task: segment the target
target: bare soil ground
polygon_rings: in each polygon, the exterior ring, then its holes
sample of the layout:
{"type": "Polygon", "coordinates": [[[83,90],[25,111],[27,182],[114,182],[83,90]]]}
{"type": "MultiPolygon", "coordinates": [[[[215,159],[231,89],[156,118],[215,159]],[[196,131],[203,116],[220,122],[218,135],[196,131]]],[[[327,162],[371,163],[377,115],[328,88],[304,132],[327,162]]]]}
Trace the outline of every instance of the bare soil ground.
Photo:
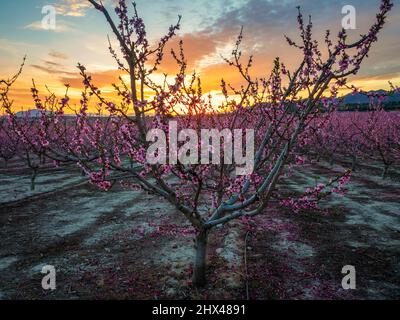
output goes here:
{"type": "MultiPolygon", "coordinates": [[[[101,192],[89,184],[73,168],[50,169],[40,174],[37,180],[37,188],[33,193],[29,189],[29,171],[17,169],[0,170],[0,299],[211,299],[383,299],[400,297],[400,183],[396,174],[384,181],[379,178],[379,169],[368,167],[354,173],[349,193],[345,197],[335,196],[324,203],[329,213],[303,212],[296,214],[275,204],[271,205],[264,214],[251,222],[251,228],[238,222],[214,230],[211,235],[209,253],[208,286],[200,291],[192,287],[190,280],[193,251],[193,231],[180,214],[163,200],[140,191],[124,189],[118,185],[108,192],[101,192]],[[41,289],[42,267],[49,264],[57,268],[57,289],[50,292],[41,289]],[[357,273],[357,290],[345,291],[341,286],[343,265],[355,265],[357,273]]],[[[294,175],[285,182],[285,188],[292,193],[301,192],[307,186],[313,186],[317,175],[326,180],[343,167],[322,163],[295,170],[294,175]]]]}

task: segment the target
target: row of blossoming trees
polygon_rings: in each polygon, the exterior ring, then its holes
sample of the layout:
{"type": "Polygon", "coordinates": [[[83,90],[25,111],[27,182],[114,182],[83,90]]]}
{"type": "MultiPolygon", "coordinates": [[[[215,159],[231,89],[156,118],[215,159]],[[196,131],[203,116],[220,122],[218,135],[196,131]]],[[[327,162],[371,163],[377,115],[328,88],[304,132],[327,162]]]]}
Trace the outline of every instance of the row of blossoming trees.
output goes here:
{"type": "MultiPolygon", "coordinates": [[[[352,171],[356,171],[360,164],[376,165],[382,168],[382,178],[387,178],[390,168],[400,164],[400,112],[385,111],[381,104],[376,105],[374,101],[371,101],[369,112],[340,112],[332,108],[310,123],[305,133],[307,137],[302,146],[296,149],[297,163],[302,163],[305,155],[310,161],[314,159],[318,162],[323,159],[331,163],[338,162],[348,165],[352,171]]],[[[0,118],[0,156],[3,168],[7,169],[10,161],[17,159],[31,170],[31,189],[35,190],[35,179],[42,168],[46,168],[50,165],[59,166],[59,161],[46,162],[47,158],[43,148],[34,148],[26,141],[30,139],[20,139],[21,135],[34,135],[37,118],[28,113],[18,119],[20,132],[15,131],[10,117],[0,118]]],[[[70,118],[65,128],[72,125],[70,118]]],[[[398,88],[393,89],[398,92],[398,88]]],[[[103,183],[102,186],[108,185],[103,183]]]]}
{"type": "MultiPolygon", "coordinates": [[[[400,164],[400,146],[399,142],[400,130],[400,113],[385,111],[382,104],[387,96],[382,96],[372,97],[370,104],[370,110],[367,112],[339,112],[335,110],[332,112],[328,112],[321,117],[313,121],[307,129],[310,140],[307,146],[301,151],[317,161],[323,159],[328,161],[332,164],[335,162],[350,163],[351,170],[355,172],[361,164],[378,165],[382,170],[382,178],[387,178],[390,168],[400,164]]],[[[393,92],[398,92],[399,88],[393,88],[393,92]]]]}
{"type": "MultiPolygon", "coordinates": [[[[66,117],[66,110],[72,109],[67,86],[65,96],[58,98],[52,93],[41,95],[33,83],[32,94],[35,106],[41,113],[32,124],[32,119],[20,119],[13,113],[8,91],[21,71],[11,79],[2,81],[1,102],[8,116],[2,119],[2,155],[8,158],[15,152],[22,152],[13,149],[17,140],[18,150],[25,150],[32,158],[50,160],[57,164],[76,163],[93,183],[104,190],[109,190],[115,180],[123,180],[124,185],[142,189],[162,197],[184,215],[196,231],[193,279],[195,286],[205,285],[206,277],[207,243],[210,232],[219,232],[215,227],[237,219],[268,213],[268,205],[272,199],[281,199],[281,191],[279,185],[290,163],[296,161],[295,152],[309,144],[310,139],[308,125],[324,116],[323,110],[334,105],[339,90],[344,87],[348,76],[357,74],[384,24],[393,5],[391,0],[382,0],[375,22],[357,41],[349,43],[344,29],[333,42],[330,32],[326,33],[324,54],[312,34],[312,20],[305,21],[299,9],[298,20],[300,42],[287,38],[288,44],[298,49],[301,57],[299,65],[290,72],[277,57],[271,74],[263,78],[252,78],[251,73],[253,59],[243,60],[241,49],[242,33],[239,37],[231,56],[225,61],[242,76],[243,85],[237,89],[222,80],[221,87],[226,100],[217,108],[212,105],[210,99],[203,96],[201,81],[197,74],[188,75],[186,59],[181,42],[179,49],[171,52],[179,70],[171,82],[167,77],[163,83],[155,83],[151,78],[162,62],[166,45],[180,28],[180,19],[159,42],[153,45],[149,43],[143,21],[138,14],[135,4],[130,9],[124,0],[119,0],[114,16],[98,1],[88,0],[105,18],[119,43],[119,50],[108,47],[119,69],[130,77],[128,82],[123,80],[113,85],[119,97],[112,102],[101,92],[84,66],[78,65],[83,85],[80,104],[73,117],[66,117]],[[150,129],[159,129],[168,132],[171,119],[178,122],[179,129],[190,129],[199,133],[201,129],[253,129],[255,138],[254,169],[251,174],[237,177],[235,167],[241,163],[230,163],[224,158],[229,149],[217,150],[210,147],[210,154],[220,158],[220,164],[193,163],[184,161],[184,154],[176,164],[150,164],[146,158],[151,141],[150,129]],[[104,111],[105,117],[93,117],[87,112],[92,105],[104,111]],[[149,91],[153,92],[148,99],[145,93],[149,91]]],[[[336,183],[343,184],[349,177],[345,176],[339,179],[332,179],[329,184],[311,191],[316,193],[323,188],[337,189],[336,183]]],[[[177,142],[179,147],[185,147],[187,137],[181,135],[177,142]]],[[[169,150],[157,150],[156,155],[163,151],[171,155],[169,150]]],[[[224,136],[223,140],[226,147],[229,136],[224,136]]],[[[308,197],[306,203],[311,204],[308,197]]]]}

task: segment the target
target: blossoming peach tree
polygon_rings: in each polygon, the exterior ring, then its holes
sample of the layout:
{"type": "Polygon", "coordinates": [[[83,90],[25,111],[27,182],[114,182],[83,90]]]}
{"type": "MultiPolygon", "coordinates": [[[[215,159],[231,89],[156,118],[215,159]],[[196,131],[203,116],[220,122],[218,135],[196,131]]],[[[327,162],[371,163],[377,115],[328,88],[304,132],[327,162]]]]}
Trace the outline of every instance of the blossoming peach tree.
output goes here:
{"type": "Polygon", "coordinates": [[[317,161],[322,157],[330,160],[332,165],[335,160],[345,162],[348,158],[351,163],[351,171],[357,170],[357,165],[366,162],[379,164],[382,168],[382,179],[387,178],[391,167],[400,163],[398,138],[400,132],[398,129],[400,121],[400,113],[396,112],[386,111],[381,104],[376,104],[373,102],[369,105],[370,109],[368,112],[341,112],[335,111],[325,116],[323,122],[320,118],[312,122],[308,129],[311,141],[307,147],[308,156],[317,154],[317,161]]]}
{"type": "MultiPolygon", "coordinates": [[[[291,71],[276,57],[271,74],[263,78],[255,78],[250,74],[254,58],[244,59],[241,50],[242,32],[239,36],[231,56],[224,60],[239,73],[243,81],[239,89],[222,80],[220,85],[225,100],[217,107],[212,105],[211,97],[203,95],[200,77],[195,73],[189,75],[182,41],[177,49],[170,51],[179,71],[172,79],[166,75],[164,81],[156,82],[153,77],[162,63],[166,46],[180,28],[180,18],[156,44],[150,44],[143,21],[137,12],[135,3],[130,9],[124,0],[119,1],[114,15],[97,0],[88,0],[98,12],[104,16],[119,43],[119,51],[110,44],[109,49],[118,67],[129,79],[120,76],[119,83],[112,84],[119,98],[112,101],[98,88],[84,66],[78,65],[83,82],[82,96],[74,117],[65,117],[66,109],[72,108],[67,87],[65,96],[51,103],[51,111],[47,107],[49,96],[43,102],[35,85],[32,89],[33,98],[37,109],[41,112],[34,135],[30,135],[27,140],[45,153],[46,157],[58,162],[76,162],[90,178],[91,182],[104,190],[109,190],[115,180],[123,180],[125,185],[137,187],[163,197],[185,216],[196,231],[193,282],[197,287],[206,283],[207,246],[209,235],[218,225],[228,224],[232,220],[268,213],[268,205],[272,199],[281,199],[281,192],[278,182],[283,179],[290,163],[296,162],[295,151],[310,142],[305,130],[310,122],[321,115],[322,110],[334,106],[339,89],[345,85],[347,76],[357,74],[384,24],[387,16],[393,5],[391,0],[382,0],[376,22],[355,42],[349,43],[346,31],[342,29],[334,43],[328,30],[325,38],[326,52],[322,52],[317,41],[313,39],[311,17],[305,21],[299,7],[298,13],[299,43],[287,38],[289,45],[298,49],[302,58],[297,68],[291,71]],[[232,159],[232,131],[238,134],[235,145],[242,154],[251,155],[251,171],[238,176],[236,169],[244,164],[240,156],[232,159]],[[204,143],[213,162],[199,162],[198,150],[204,150],[204,143]],[[103,117],[92,117],[88,111],[91,104],[103,111],[103,117]],[[201,135],[202,130],[210,130],[206,140],[191,139],[194,133],[201,135]],[[246,133],[240,133],[239,129],[248,129],[246,133]],[[154,135],[155,130],[166,134],[154,135]],[[172,131],[179,132],[176,140],[172,131]],[[254,141],[248,139],[253,131],[254,141]],[[167,143],[156,144],[165,138],[167,143]],[[177,161],[163,161],[166,157],[177,161]],[[161,161],[147,161],[150,157],[161,161]]],[[[300,199],[300,207],[313,206],[324,188],[340,188],[348,179],[348,173],[340,179],[332,180],[330,184],[318,186],[300,199]],[[340,187],[333,186],[339,180],[340,187]]],[[[18,122],[3,94],[3,105],[16,128],[18,122]]],[[[295,204],[295,199],[286,199],[286,204],[295,204]]]]}

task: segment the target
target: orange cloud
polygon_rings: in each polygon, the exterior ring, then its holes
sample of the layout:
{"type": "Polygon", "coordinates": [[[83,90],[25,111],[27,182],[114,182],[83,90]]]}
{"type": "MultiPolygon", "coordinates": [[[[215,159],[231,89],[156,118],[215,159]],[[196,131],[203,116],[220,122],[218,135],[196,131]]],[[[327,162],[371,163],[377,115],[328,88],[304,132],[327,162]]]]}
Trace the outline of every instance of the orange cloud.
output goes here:
{"type": "MultiPolygon", "coordinates": [[[[89,71],[88,74],[92,76],[93,84],[100,88],[105,87],[111,87],[111,83],[119,83],[119,77],[125,73],[117,69],[112,69],[114,70],[109,70],[97,72],[93,72],[93,73],[89,71]]],[[[60,82],[64,84],[68,84],[72,87],[77,88],[82,88],[82,77],[77,73],[72,76],[68,76],[60,77],[60,82]]]]}
{"type": "Polygon", "coordinates": [[[171,73],[176,72],[177,68],[177,64],[175,60],[171,54],[171,48],[179,55],[179,43],[182,39],[185,57],[188,63],[189,69],[193,69],[199,61],[208,55],[215,52],[218,44],[217,40],[212,37],[212,36],[205,33],[197,33],[195,34],[186,34],[180,37],[176,37],[171,40],[166,47],[164,53],[164,58],[160,67],[160,71],[167,73],[171,73]]]}

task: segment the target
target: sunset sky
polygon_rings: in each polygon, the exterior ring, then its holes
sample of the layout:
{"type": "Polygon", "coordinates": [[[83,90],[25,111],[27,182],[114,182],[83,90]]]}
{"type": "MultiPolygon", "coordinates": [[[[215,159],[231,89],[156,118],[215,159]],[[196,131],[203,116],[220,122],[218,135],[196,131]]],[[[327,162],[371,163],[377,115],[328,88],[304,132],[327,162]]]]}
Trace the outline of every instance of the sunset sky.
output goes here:
{"type": "MultiPolygon", "coordinates": [[[[295,66],[300,57],[296,51],[288,46],[283,37],[284,33],[296,39],[296,6],[301,5],[304,14],[312,14],[317,38],[321,38],[327,28],[336,33],[341,28],[342,6],[350,4],[357,9],[357,30],[350,31],[350,35],[354,37],[367,31],[368,27],[373,21],[379,5],[379,0],[347,0],[343,1],[327,0],[318,1],[308,0],[165,0],[137,0],[137,6],[146,23],[148,35],[151,41],[155,41],[161,37],[171,24],[176,22],[178,14],[183,15],[182,26],[178,37],[173,41],[172,46],[176,46],[180,38],[184,40],[184,46],[190,68],[198,71],[201,75],[205,91],[218,95],[221,76],[235,84],[238,80],[237,74],[222,61],[220,55],[229,55],[241,26],[244,26],[244,49],[246,54],[255,54],[255,65],[252,74],[258,76],[268,74],[274,57],[279,56],[289,66],[295,66]]],[[[112,33],[102,15],[85,0],[63,0],[53,1],[31,0],[2,1],[0,16],[0,78],[7,78],[15,72],[24,55],[27,55],[27,62],[22,75],[12,92],[15,109],[30,109],[32,105],[29,89],[33,77],[40,88],[46,84],[59,95],[63,93],[63,84],[68,83],[72,86],[71,95],[73,99],[79,96],[80,79],[76,67],[79,61],[93,74],[97,85],[107,92],[111,83],[117,81],[118,73],[108,51],[107,35],[112,33]],[[42,7],[49,4],[53,5],[58,9],[56,31],[41,29],[42,7]]],[[[388,80],[400,85],[400,6],[397,0],[378,43],[372,50],[370,57],[363,66],[361,73],[353,79],[354,83],[366,90],[388,88],[388,80]]],[[[161,71],[173,74],[176,68],[171,59],[167,57],[161,71]]],[[[113,0],[105,0],[108,6],[112,4],[113,0]]]]}

